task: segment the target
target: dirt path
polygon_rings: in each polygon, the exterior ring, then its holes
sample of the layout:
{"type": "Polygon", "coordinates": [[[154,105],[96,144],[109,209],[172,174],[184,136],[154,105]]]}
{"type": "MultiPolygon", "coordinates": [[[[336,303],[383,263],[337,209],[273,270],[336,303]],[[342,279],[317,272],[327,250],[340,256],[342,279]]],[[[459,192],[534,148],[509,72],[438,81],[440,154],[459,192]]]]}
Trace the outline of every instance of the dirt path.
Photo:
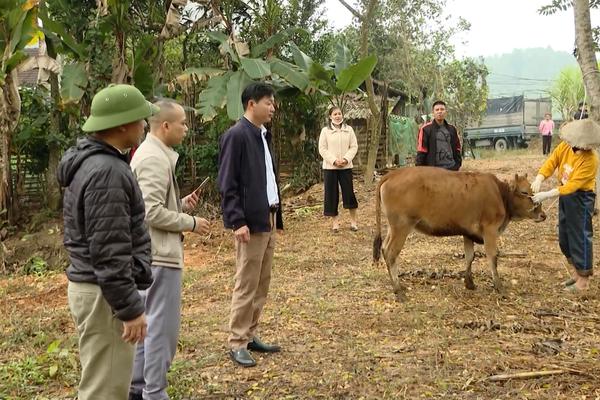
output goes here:
{"type": "MultiPolygon", "coordinates": [[[[549,219],[543,223],[523,222],[510,224],[502,239],[499,272],[507,289],[505,298],[496,294],[491,287],[491,275],[483,259],[477,259],[474,266],[476,291],[466,291],[460,276],[463,267],[461,238],[434,239],[413,233],[401,255],[403,283],[410,288],[406,304],[395,303],[385,265],[373,266],[371,260],[372,231],[374,227],[373,192],[357,184],[361,229],[356,234],[347,229],[334,236],[321,216],[319,187],[287,202],[286,229],[277,246],[271,293],[262,320],[261,337],[282,344],[283,353],[259,358],[257,368],[237,369],[227,358],[225,346],[230,296],[234,270],[233,244],[229,234],[221,231],[204,241],[189,236],[186,242],[187,270],[184,281],[183,325],[179,351],[171,375],[172,399],[239,398],[276,399],[396,399],[400,398],[515,399],[592,399],[600,397],[599,369],[600,327],[598,283],[594,281],[592,293],[585,299],[563,294],[558,284],[567,274],[557,242],[556,206],[549,210],[549,219]],[[562,369],[568,373],[534,379],[493,382],[487,379],[490,375],[541,370],[562,369]]],[[[25,357],[32,352],[44,352],[48,343],[59,337],[72,356],[76,348],[64,297],[64,277],[56,276],[35,284],[24,278],[0,281],[0,291],[9,314],[3,320],[0,354],[0,363],[25,357]]],[[[465,168],[494,172],[504,179],[518,172],[535,176],[541,156],[508,156],[493,160],[467,161],[465,168]]],[[[56,376],[20,389],[4,384],[12,393],[37,393],[53,399],[72,394],[78,371],[65,367],[56,376]]]]}

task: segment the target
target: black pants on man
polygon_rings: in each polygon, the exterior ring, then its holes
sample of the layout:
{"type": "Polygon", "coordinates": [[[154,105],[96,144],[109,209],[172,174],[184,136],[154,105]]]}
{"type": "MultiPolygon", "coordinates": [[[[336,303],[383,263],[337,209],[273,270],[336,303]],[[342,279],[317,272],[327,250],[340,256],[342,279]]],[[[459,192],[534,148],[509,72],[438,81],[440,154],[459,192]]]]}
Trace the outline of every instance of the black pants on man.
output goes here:
{"type": "Polygon", "coordinates": [[[343,207],[347,209],[355,209],[359,207],[353,190],[352,173],[352,169],[343,169],[333,170],[323,169],[324,179],[324,216],[338,216],[339,188],[341,188],[343,204],[343,207]]]}
{"type": "Polygon", "coordinates": [[[552,135],[544,135],[542,136],[543,144],[543,155],[547,155],[550,154],[551,150],[552,142],[552,135]]]}

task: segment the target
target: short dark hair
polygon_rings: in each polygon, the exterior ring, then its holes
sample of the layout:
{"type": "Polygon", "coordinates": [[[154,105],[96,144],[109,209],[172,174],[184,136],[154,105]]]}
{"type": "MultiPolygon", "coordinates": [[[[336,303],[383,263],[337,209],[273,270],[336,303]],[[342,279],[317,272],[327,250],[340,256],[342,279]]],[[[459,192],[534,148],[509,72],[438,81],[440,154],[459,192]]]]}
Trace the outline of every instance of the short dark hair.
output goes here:
{"type": "Polygon", "coordinates": [[[438,100],[434,102],[432,106],[432,110],[434,109],[436,105],[442,105],[447,108],[447,106],[445,102],[441,100],[438,100]]]}
{"type": "Polygon", "coordinates": [[[248,85],[243,91],[241,96],[242,104],[245,111],[250,100],[254,100],[255,102],[259,102],[262,98],[274,96],[274,90],[272,86],[263,82],[255,82],[248,85]]]}

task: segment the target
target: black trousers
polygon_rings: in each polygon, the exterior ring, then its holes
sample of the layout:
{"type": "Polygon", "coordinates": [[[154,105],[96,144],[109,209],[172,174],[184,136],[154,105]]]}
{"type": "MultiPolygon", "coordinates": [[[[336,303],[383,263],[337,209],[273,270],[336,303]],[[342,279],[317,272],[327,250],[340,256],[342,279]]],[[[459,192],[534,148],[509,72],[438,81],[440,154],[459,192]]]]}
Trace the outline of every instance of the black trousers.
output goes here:
{"type": "Polygon", "coordinates": [[[347,169],[331,170],[323,169],[324,179],[324,216],[338,216],[339,188],[341,187],[343,207],[347,209],[355,209],[359,207],[353,190],[352,173],[352,169],[347,169]]]}
{"type": "Polygon", "coordinates": [[[550,154],[551,150],[552,140],[552,135],[544,135],[542,136],[543,144],[543,155],[547,155],[550,154]]]}
{"type": "Polygon", "coordinates": [[[593,226],[592,219],[596,195],[591,191],[578,191],[570,195],[560,196],[559,201],[559,244],[562,252],[566,258],[571,260],[580,276],[591,276],[593,272],[593,226]]]}

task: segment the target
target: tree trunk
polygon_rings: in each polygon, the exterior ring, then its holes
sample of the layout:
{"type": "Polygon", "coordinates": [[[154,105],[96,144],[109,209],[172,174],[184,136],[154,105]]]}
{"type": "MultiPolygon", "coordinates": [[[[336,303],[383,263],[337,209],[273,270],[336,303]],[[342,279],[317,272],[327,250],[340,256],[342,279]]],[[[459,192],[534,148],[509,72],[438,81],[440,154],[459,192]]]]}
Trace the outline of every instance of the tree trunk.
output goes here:
{"type": "MultiPolygon", "coordinates": [[[[590,117],[596,121],[600,121],[600,77],[595,52],[595,46],[592,32],[589,0],[574,0],[573,5],[574,11],[576,44],[577,50],[577,60],[581,69],[584,83],[587,95],[587,100],[590,105],[590,117]]],[[[596,192],[600,186],[600,167],[599,165],[596,177],[596,192]]],[[[595,209],[600,209],[600,201],[597,197],[595,205],[595,209]]]]}
{"type": "MultiPolygon", "coordinates": [[[[368,125],[369,149],[368,148],[367,163],[364,178],[364,183],[369,186],[373,184],[373,176],[377,159],[380,135],[380,111],[375,101],[375,96],[372,78],[369,76],[365,82],[367,93],[367,97],[369,108],[371,112],[371,119],[372,123],[368,125]]],[[[361,18],[360,39],[360,47],[361,59],[368,56],[368,42],[370,24],[373,19],[378,4],[378,0],[369,0],[367,6],[365,15],[361,18]]]]}
{"type": "Polygon", "coordinates": [[[6,210],[6,216],[10,224],[16,223],[16,210],[13,192],[11,158],[11,150],[12,136],[20,117],[21,101],[17,84],[17,73],[15,69],[8,73],[5,80],[5,84],[1,87],[0,106],[0,130],[1,144],[0,144],[2,160],[0,166],[1,170],[0,193],[0,210],[6,210]]]}
{"type": "MultiPolygon", "coordinates": [[[[48,166],[45,176],[47,192],[46,195],[46,206],[53,211],[58,211],[61,207],[62,192],[57,180],[57,173],[61,155],[61,146],[54,140],[48,142],[48,149],[49,153],[48,166]]],[[[61,122],[61,114],[59,108],[61,100],[57,73],[49,71],[49,79],[51,91],[51,97],[53,101],[52,108],[52,112],[50,116],[50,125],[52,133],[56,136],[59,136],[63,130],[63,125],[61,122]]],[[[57,55],[51,40],[46,39],[47,51],[49,57],[56,59],[57,55]]]]}
{"type": "Polygon", "coordinates": [[[127,83],[126,78],[128,71],[126,60],[126,42],[125,33],[117,29],[115,33],[116,53],[113,58],[112,65],[112,73],[111,82],[116,84],[127,83]]]}
{"type": "Polygon", "coordinates": [[[584,84],[587,92],[587,98],[590,105],[590,117],[597,121],[600,121],[600,77],[595,53],[595,49],[592,31],[590,13],[590,5],[589,0],[574,0],[573,5],[574,9],[575,29],[577,52],[577,60],[582,71],[584,84]]]}

